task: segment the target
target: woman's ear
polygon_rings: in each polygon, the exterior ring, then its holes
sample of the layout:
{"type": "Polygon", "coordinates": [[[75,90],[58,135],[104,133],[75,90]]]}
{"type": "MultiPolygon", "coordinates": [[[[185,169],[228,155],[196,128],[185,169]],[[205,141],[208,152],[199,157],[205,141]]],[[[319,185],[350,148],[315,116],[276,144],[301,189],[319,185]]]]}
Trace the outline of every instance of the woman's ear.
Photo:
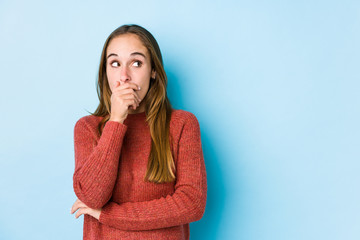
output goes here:
{"type": "Polygon", "coordinates": [[[156,71],[154,70],[152,70],[151,78],[155,79],[156,75],[156,71]]]}

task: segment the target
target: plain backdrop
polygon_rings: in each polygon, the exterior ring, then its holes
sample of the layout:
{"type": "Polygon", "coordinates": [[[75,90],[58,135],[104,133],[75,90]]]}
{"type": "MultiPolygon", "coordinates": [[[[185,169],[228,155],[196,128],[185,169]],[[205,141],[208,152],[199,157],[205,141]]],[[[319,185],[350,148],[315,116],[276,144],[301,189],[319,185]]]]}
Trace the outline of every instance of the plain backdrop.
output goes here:
{"type": "Polygon", "coordinates": [[[124,24],[135,23],[147,28],[155,37],[160,45],[168,78],[168,94],[174,108],[187,110],[195,114],[200,123],[202,142],[208,178],[208,194],[206,210],[202,220],[190,224],[191,239],[250,240],[360,240],[360,146],[360,112],[359,108],[360,100],[360,1],[189,1],[34,1],[0,0],[1,141],[0,146],[0,239],[12,240],[23,239],[82,239],[83,216],[77,219],[69,211],[76,198],[72,186],[74,163],[73,131],[75,122],[96,109],[98,102],[95,85],[101,51],[106,38],[116,28],[124,24]]]}

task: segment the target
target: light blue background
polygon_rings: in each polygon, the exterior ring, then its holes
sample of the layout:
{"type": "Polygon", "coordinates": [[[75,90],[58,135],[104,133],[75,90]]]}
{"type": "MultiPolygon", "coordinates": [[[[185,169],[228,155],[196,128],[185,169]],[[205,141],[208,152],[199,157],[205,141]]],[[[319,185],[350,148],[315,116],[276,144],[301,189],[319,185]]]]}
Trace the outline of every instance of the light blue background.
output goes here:
{"type": "Polygon", "coordinates": [[[208,197],[206,211],[202,219],[190,225],[192,239],[291,240],[336,240],[360,239],[360,146],[359,74],[360,54],[360,2],[356,1],[183,1],[86,1],[19,1],[1,0],[0,5],[1,134],[0,169],[0,239],[82,239],[83,217],[76,219],[69,211],[76,198],[71,185],[74,167],[73,138],[74,123],[81,117],[95,110],[98,103],[95,85],[100,55],[105,39],[118,26],[128,23],[135,23],[143,26],[153,33],[161,48],[169,81],[169,96],[173,106],[193,112],[200,122],[203,147],[208,177],[208,197]]]}

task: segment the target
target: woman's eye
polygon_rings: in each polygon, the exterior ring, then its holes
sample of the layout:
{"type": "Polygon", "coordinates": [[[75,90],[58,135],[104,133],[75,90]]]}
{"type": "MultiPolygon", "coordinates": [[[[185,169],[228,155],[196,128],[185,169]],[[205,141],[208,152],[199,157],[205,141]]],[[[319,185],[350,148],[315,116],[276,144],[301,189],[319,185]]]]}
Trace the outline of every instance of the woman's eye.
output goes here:
{"type": "Polygon", "coordinates": [[[118,67],[119,63],[118,65],[118,62],[115,61],[111,63],[111,66],[116,67],[118,67]]]}
{"type": "Polygon", "coordinates": [[[133,65],[137,67],[139,67],[143,64],[139,61],[135,61],[133,65]]]}

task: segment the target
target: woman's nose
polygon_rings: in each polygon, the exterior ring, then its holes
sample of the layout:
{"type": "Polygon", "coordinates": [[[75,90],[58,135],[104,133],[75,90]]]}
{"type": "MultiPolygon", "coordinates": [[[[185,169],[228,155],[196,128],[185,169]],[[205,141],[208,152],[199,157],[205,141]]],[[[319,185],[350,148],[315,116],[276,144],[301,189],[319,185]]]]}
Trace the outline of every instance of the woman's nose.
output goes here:
{"type": "Polygon", "coordinates": [[[120,80],[125,83],[126,81],[130,80],[129,69],[128,71],[127,67],[123,67],[121,70],[120,75],[120,80]]]}

